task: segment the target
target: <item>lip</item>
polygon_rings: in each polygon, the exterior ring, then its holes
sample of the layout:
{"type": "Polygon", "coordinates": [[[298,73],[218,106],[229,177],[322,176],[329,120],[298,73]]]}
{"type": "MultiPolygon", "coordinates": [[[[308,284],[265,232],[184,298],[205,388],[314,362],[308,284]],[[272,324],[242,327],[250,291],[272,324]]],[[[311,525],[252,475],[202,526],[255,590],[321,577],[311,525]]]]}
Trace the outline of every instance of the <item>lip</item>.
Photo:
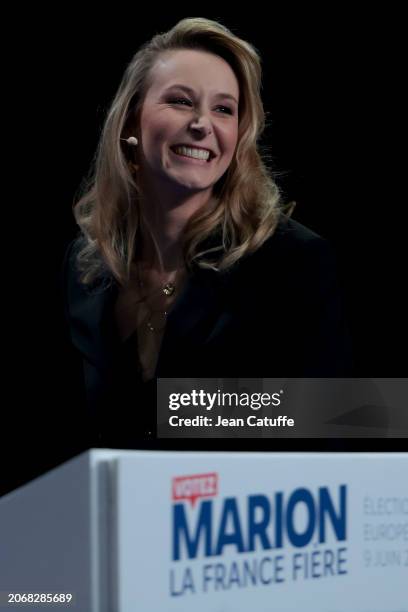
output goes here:
{"type": "Polygon", "coordinates": [[[209,160],[210,161],[217,156],[215,153],[211,148],[207,147],[197,146],[199,145],[188,143],[175,143],[177,144],[171,146],[170,149],[171,149],[182,146],[186,147],[200,150],[209,151],[210,155],[209,160]]]}

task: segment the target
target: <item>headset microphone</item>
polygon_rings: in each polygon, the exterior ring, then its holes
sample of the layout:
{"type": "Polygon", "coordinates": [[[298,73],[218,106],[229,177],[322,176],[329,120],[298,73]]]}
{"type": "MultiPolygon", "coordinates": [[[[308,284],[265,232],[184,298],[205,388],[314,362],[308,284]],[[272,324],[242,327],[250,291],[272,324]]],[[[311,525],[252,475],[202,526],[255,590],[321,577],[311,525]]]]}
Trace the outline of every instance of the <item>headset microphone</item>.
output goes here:
{"type": "Polygon", "coordinates": [[[129,144],[130,145],[137,146],[138,144],[138,140],[136,137],[132,136],[128,138],[121,138],[121,140],[123,140],[129,144]]]}

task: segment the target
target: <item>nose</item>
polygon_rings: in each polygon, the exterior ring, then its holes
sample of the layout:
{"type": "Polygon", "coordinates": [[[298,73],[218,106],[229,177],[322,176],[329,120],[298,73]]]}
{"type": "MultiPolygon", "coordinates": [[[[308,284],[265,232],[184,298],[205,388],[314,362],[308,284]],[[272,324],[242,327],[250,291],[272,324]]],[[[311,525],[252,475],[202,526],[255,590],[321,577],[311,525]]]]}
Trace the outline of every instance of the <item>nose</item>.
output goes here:
{"type": "Polygon", "coordinates": [[[212,129],[211,122],[205,115],[201,114],[196,116],[190,123],[189,128],[194,134],[199,135],[203,137],[212,133],[212,129]]]}

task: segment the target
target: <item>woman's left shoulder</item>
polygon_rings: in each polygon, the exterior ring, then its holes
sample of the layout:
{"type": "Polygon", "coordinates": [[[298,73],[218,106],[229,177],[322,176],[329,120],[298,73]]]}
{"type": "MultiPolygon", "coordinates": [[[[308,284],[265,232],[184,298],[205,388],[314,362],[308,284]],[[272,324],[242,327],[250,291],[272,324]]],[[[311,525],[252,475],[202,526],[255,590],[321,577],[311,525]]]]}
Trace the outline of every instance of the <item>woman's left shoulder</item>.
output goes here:
{"type": "Polygon", "coordinates": [[[258,265],[264,265],[299,269],[310,266],[314,267],[318,262],[323,262],[333,264],[335,260],[334,251],[328,240],[302,224],[290,218],[282,217],[279,222],[274,232],[253,255],[251,264],[258,265]]]}
{"type": "Polygon", "coordinates": [[[293,219],[282,216],[273,234],[269,237],[265,243],[265,248],[280,248],[289,251],[303,252],[324,250],[323,251],[331,250],[329,242],[314,231],[297,221],[293,219]]]}

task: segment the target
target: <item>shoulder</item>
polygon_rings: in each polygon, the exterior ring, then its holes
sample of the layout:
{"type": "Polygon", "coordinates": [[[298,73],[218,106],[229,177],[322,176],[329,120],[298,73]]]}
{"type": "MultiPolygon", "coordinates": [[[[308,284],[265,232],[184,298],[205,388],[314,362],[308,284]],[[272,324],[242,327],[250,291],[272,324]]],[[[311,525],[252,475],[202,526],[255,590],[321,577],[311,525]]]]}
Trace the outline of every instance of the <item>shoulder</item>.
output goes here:
{"type": "Polygon", "coordinates": [[[253,264],[272,266],[289,271],[299,271],[318,266],[334,265],[334,252],[329,242],[312,230],[292,219],[282,216],[274,232],[252,256],[253,264]]]}
{"type": "Polygon", "coordinates": [[[83,241],[81,237],[77,237],[69,243],[65,251],[62,266],[62,279],[64,295],[67,297],[73,289],[80,289],[81,285],[81,274],[78,265],[78,256],[83,246],[83,241]]]}
{"type": "Polygon", "coordinates": [[[66,288],[70,288],[73,290],[80,290],[88,294],[100,293],[109,288],[113,283],[113,278],[106,268],[104,269],[100,258],[97,260],[98,254],[91,250],[83,235],[80,235],[70,242],[67,247],[65,253],[62,266],[62,275],[66,288]],[[85,270],[89,268],[91,264],[99,267],[100,271],[96,279],[89,283],[83,283],[82,278],[85,270]]]}
{"type": "Polygon", "coordinates": [[[86,284],[82,281],[83,272],[79,263],[79,257],[83,256],[86,245],[83,237],[79,236],[68,244],[62,264],[61,277],[62,290],[65,312],[68,319],[72,318],[73,313],[82,312],[84,308],[88,310],[93,308],[98,304],[102,304],[115,287],[111,277],[102,278],[92,283],[86,284]]]}
{"type": "Polygon", "coordinates": [[[69,242],[66,248],[63,261],[63,272],[73,272],[77,267],[77,257],[84,245],[84,240],[82,236],[79,236],[69,242]]]}
{"type": "Polygon", "coordinates": [[[78,265],[78,255],[81,249],[81,238],[76,238],[69,243],[66,249],[61,268],[61,289],[64,307],[65,318],[70,322],[73,310],[75,310],[75,304],[79,301],[83,300],[86,296],[86,289],[81,280],[81,274],[78,265]]]}
{"type": "Polygon", "coordinates": [[[283,248],[289,250],[301,251],[303,252],[317,250],[323,250],[330,249],[328,241],[309,228],[291,218],[287,218],[282,216],[273,235],[266,241],[266,247],[283,248]]]}
{"type": "Polygon", "coordinates": [[[275,231],[262,245],[259,249],[241,260],[230,277],[232,286],[240,296],[244,292],[243,287],[251,295],[258,294],[261,287],[264,293],[273,291],[277,300],[278,293],[281,300],[296,301],[300,303],[305,300],[311,300],[324,293],[337,284],[338,274],[337,264],[333,249],[329,242],[310,229],[298,222],[291,219],[282,218],[275,231]]]}

